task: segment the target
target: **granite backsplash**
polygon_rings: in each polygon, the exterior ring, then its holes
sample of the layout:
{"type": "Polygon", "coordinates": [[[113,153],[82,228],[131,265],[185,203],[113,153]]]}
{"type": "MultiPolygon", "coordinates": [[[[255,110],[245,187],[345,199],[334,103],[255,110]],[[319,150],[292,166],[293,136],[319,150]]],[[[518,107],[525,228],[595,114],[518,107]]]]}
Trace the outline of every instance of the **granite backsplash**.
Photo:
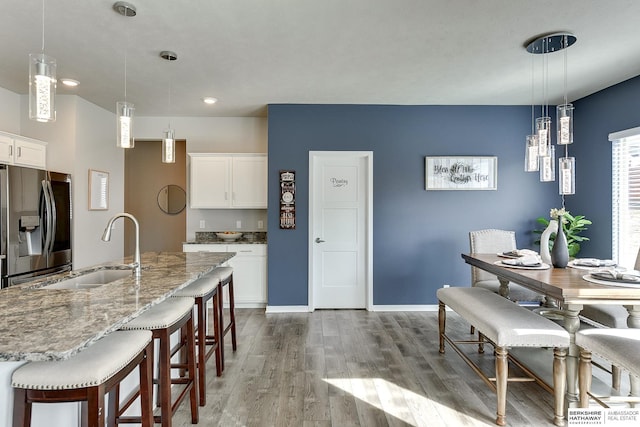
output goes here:
{"type": "Polygon", "coordinates": [[[239,239],[235,241],[225,241],[221,239],[216,235],[217,231],[209,231],[205,232],[195,232],[195,243],[240,243],[244,242],[259,243],[266,243],[267,239],[267,232],[242,232],[243,236],[239,239]]]}

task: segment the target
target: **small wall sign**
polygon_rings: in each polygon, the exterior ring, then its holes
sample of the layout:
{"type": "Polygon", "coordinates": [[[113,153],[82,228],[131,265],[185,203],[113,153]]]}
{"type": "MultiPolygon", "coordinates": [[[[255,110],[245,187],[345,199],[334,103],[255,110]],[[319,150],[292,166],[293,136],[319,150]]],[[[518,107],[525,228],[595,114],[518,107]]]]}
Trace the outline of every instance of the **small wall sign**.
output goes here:
{"type": "Polygon", "coordinates": [[[280,229],[295,229],[295,171],[282,170],[279,172],[280,176],[280,229]]]}
{"type": "Polygon", "coordinates": [[[89,169],[88,184],[89,189],[88,200],[89,203],[88,210],[108,210],[109,192],[109,173],[107,172],[97,170],[89,169]]]}
{"type": "Polygon", "coordinates": [[[438,156],[438,157],[425,157],[425,190],[497,190],[497,157],[475,156],[463,157],[465,156],[438,156]]]}

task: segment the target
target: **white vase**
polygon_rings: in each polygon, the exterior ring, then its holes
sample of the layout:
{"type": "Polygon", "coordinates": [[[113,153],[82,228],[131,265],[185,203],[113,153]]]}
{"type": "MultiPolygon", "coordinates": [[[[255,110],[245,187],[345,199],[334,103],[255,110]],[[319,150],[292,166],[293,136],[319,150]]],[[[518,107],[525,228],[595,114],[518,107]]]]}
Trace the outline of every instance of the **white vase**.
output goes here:
{"type": "Polygon", "coordinates": [[[556,232],[558,228],[558,223],[556,219],[551,219],[547,227],[541,235],[540,242],[540,256],[543,262],[547,264],[551,265],[551,258],[549,246],[549,239],[552,233],[556,232]]]}

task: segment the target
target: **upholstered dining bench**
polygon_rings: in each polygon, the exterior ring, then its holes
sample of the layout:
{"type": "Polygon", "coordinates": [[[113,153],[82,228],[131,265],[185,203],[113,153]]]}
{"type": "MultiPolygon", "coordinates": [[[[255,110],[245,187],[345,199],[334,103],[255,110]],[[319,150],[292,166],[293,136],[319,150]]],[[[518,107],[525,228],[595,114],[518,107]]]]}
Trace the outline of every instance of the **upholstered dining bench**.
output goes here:
{"type": "Polygon", "coordinates": [[[559,325],[517,304],[486,289],[475,287],[450,287],[436,290],[439,303],[439,353],[445,353],[445,340],[497,394],[497,410],[496,425],[506,426],[506,402],[507,382],[514,379],[509,377],[508,368],[508,349],[512,347],[537,347],[554,348],[553,373],[553,388],[550,387],[522,365],[518,365],[531,377],[527,380],[536,382],[554,395],[554,425],[565,426],[565,421],[566,361],[567,350],[570,343],[569,333],[559,325]],[[458,344],[467,343],[477,343],[481,345],[485,340],[494,346],[495,358],[495,378],[490,378],[459,348],[458,344]],[[476,327],[480,335],[480,341],[455,341],[446,334],[446,306],[457,313],[460,317],[476,327]]]}
{"type": "Polygon", "coordinates": [[[608,362],[625,370],[640,380],[640,330],[631,328],[596,328],[577,331],[575,338],[575,342],[580,348],[579,372],[578,376],[580,395],[580,407],[585,408],[589,406],[589,396],[593,397],[599,404],[606,406],[605,401],[617,401],[635,403],[640,403],[640,397],[635,396],[620,396],[613,398],[609,396],[603,396],[597,397],[591,394],[592,369],[591,364],[592,354],[596,354],[608,362]]]}

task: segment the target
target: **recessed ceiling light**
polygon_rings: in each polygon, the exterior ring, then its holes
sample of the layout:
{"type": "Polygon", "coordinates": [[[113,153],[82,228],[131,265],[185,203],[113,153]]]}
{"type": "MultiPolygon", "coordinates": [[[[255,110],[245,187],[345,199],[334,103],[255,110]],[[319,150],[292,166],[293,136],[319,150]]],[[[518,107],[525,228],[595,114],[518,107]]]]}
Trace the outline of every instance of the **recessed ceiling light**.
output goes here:
{"type": "Polygon", "coordinates": [[[204,99],[203,97],[203,102],[210,105],[214,104],[218,101],[217,98],[211,97],[205,97],[204,99]]]}
{"type": "Polygon", "coordinates": [[[78,86],[80,82],[76,80],[68,78],[62,78],[61,81],[63,85],[70,87],[74,87],[78,86]]]}

